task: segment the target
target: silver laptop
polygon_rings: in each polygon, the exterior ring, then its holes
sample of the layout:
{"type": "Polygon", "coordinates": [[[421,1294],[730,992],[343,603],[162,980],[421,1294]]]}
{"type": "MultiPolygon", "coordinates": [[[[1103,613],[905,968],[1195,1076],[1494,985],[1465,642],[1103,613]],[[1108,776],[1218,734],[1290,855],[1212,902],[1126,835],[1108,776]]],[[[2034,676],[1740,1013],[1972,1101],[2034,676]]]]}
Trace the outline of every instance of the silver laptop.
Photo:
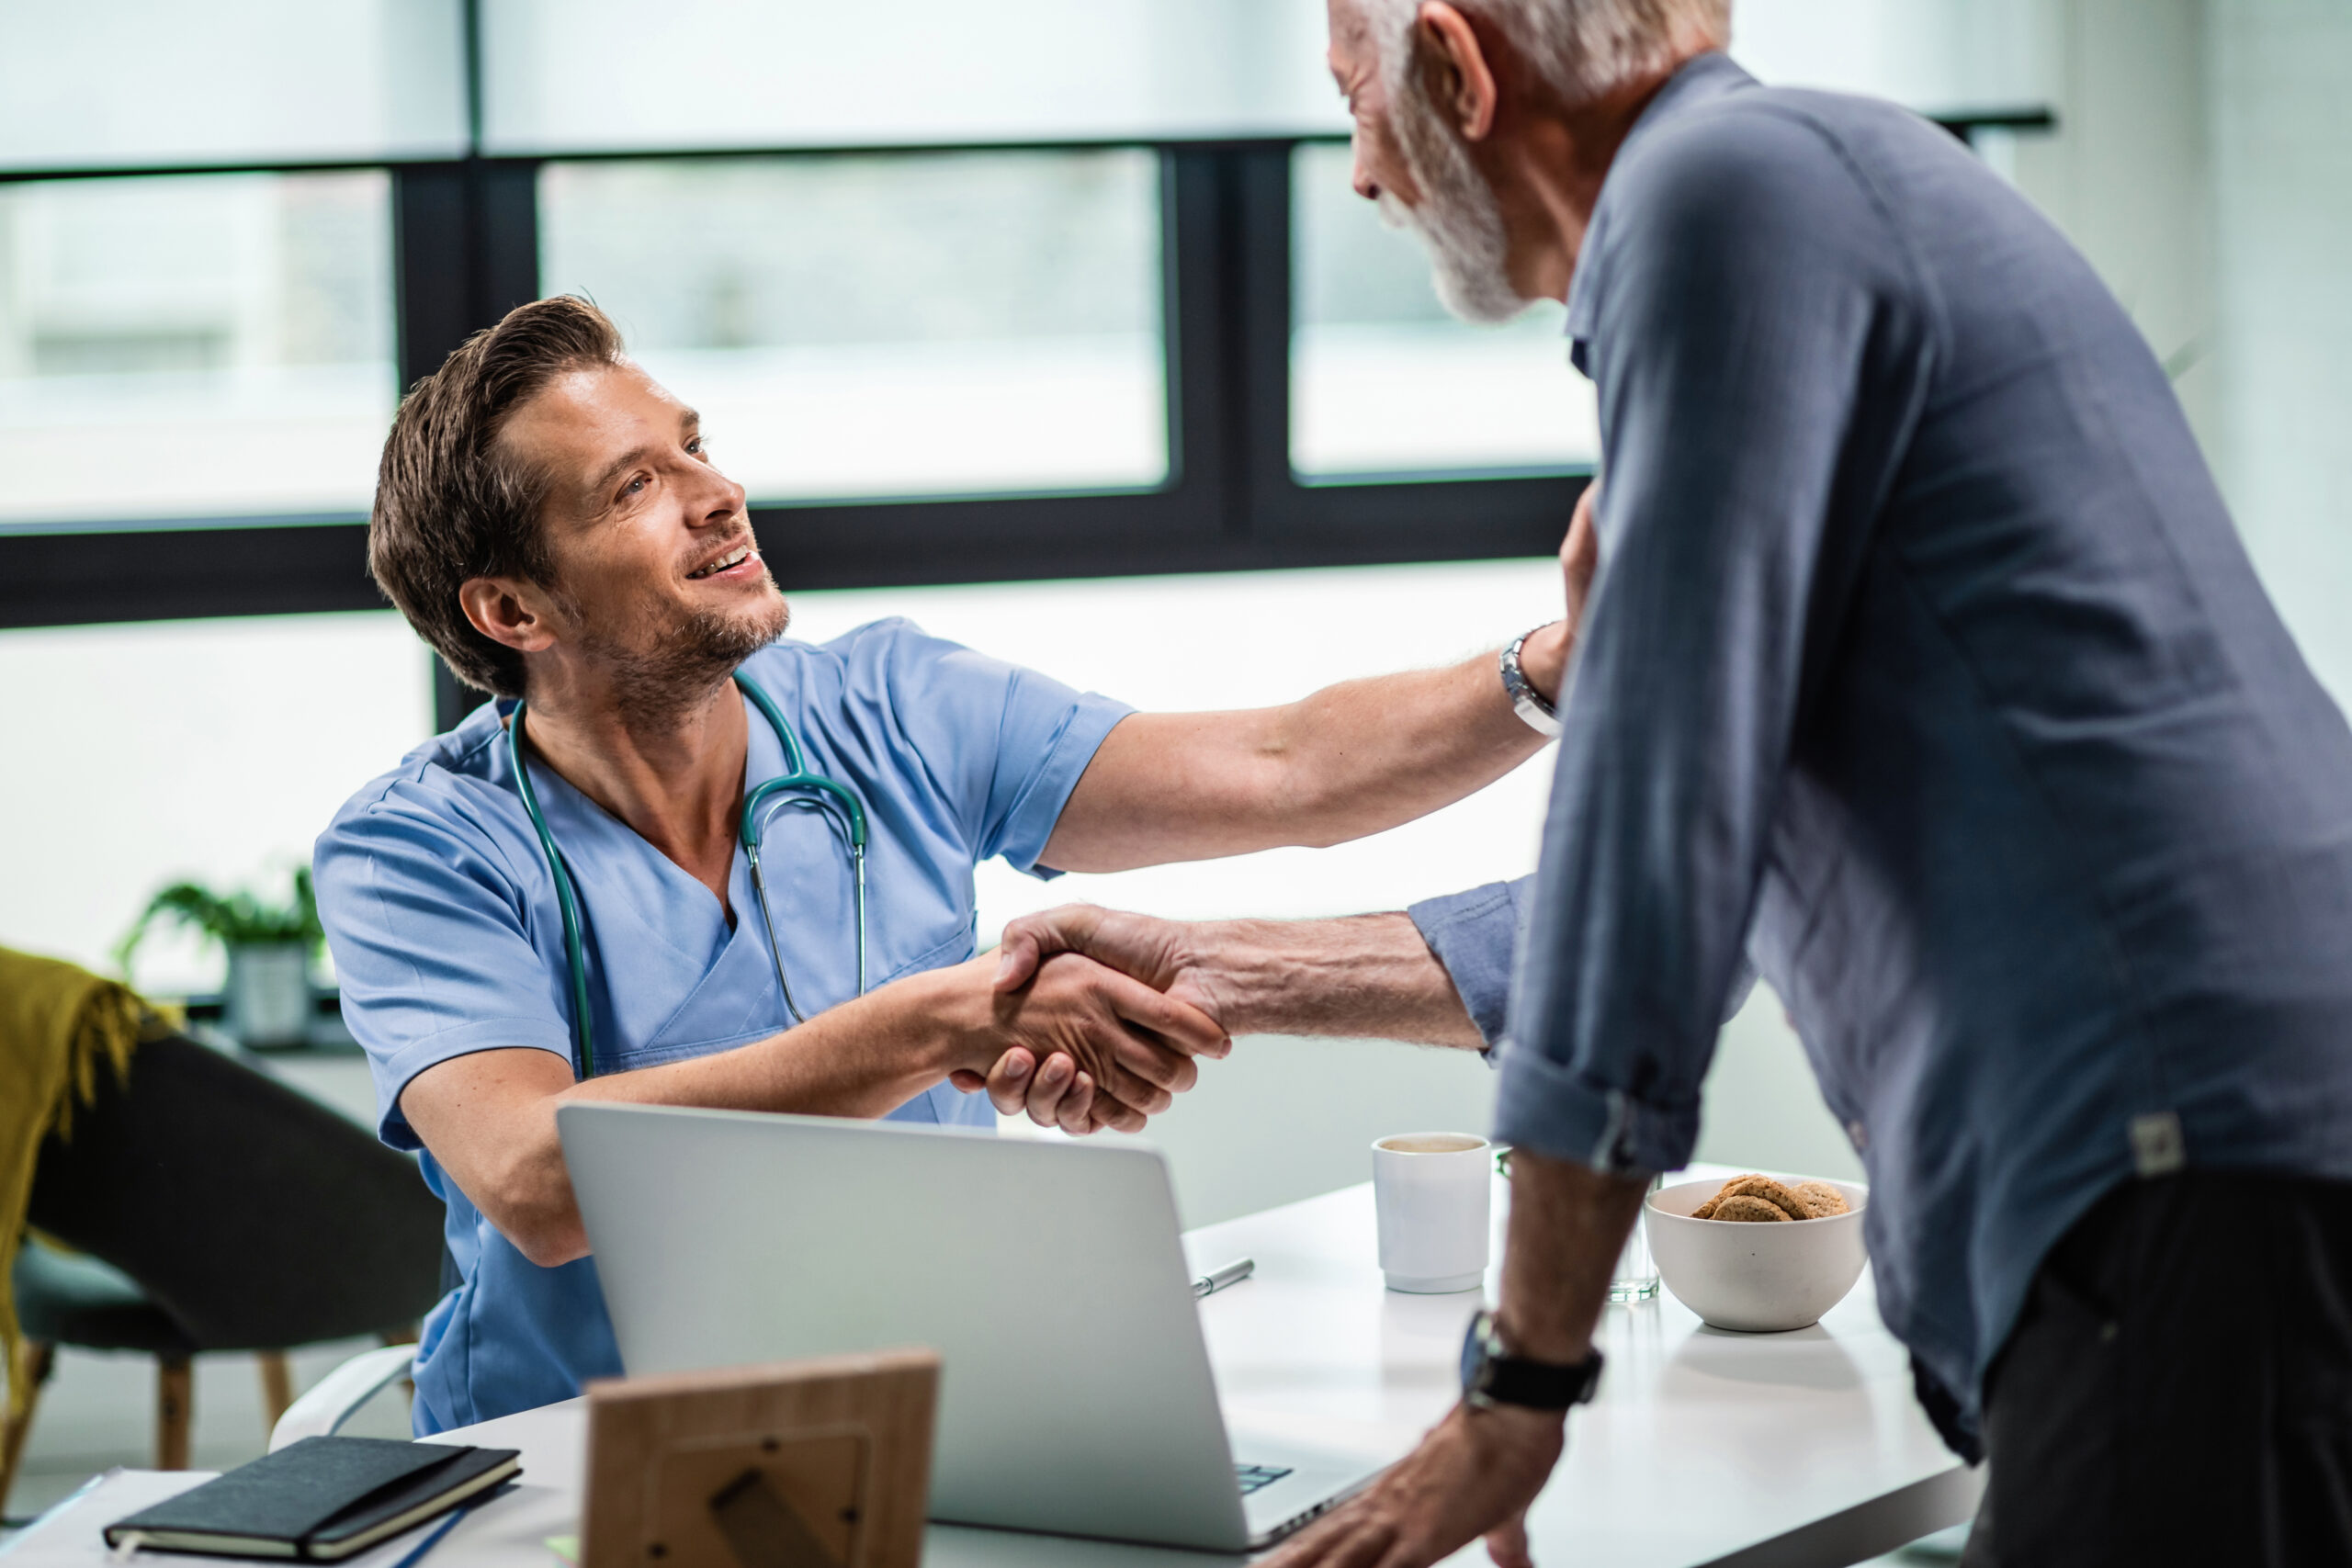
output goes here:
{"type": "Polygon", "coordinates": [[[582,1103],[560,1109],[560,1132],[626,1371],[645,1374],[907,1346],[931,1347],[944,1358],[930,1511],[934,1520],[1237,1551],[1264,1545],[1303,1525],[1371,1481],[1378,1467],[1281,1442],[1228,1441],[1200,1327],[1165,1161],[1150,1150],[992,1137],[980,1133],[808,1117],[582,1103]]]}

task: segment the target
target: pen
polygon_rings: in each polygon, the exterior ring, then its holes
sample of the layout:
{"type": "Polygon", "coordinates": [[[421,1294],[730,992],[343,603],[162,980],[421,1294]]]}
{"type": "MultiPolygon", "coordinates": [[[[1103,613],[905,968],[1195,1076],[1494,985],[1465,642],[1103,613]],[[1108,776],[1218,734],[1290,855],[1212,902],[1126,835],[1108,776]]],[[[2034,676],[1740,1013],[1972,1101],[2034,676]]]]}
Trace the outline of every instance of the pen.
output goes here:
{"type": "Polygon", "coordinates": [[[452,1529],[473,1510],[470,1505],[455,1510],[396,1563],[393,1568],[413,1568],[452,1529]]]}
{"type": "Polygon", "coordinates": [[[1244,1258],[1216,1269],[1193,1281],[1192,1290],[1193,1296],[1198,1299],[1237,1283],[1251,1276],[1254,1270],[1254,1258],[1244,1258]]]}

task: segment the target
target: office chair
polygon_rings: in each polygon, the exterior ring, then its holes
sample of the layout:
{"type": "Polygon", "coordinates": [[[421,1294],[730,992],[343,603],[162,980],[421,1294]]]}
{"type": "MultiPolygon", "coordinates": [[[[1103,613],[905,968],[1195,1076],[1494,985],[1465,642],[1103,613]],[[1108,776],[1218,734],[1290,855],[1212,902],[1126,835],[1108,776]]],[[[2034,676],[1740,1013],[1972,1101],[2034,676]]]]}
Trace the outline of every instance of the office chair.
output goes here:
{"type": "MultiPolygon", "coordinates": [[[[153,1355],[158,1362],[157,1466],[171,1470],[187,1464],[191,1358],[209,1351],[261,1351],[266,1419],[274,1425],[292,1401],[283,1352],[290,1347],[350,1337],[413,1337],[413,1325],[443,1292],[443,1206],[424,1185],[413,1164],[341,1115],[220,1053],[175,1036],[140,1046],[125,1086],[104,1075],[95,1103],[75,1109],[70,1140],[51,1136],[40,1151],[28,1215],[29,1225],[87,1257],[63,1256],[27,1238],[13,1274],[24,1342],[17,1369],[37,1401],[59,1345],[153,1355]]],[[[32,1410],[0,1437],[0,1498],[12,1482],[32,1422],[32,1410]]]]}

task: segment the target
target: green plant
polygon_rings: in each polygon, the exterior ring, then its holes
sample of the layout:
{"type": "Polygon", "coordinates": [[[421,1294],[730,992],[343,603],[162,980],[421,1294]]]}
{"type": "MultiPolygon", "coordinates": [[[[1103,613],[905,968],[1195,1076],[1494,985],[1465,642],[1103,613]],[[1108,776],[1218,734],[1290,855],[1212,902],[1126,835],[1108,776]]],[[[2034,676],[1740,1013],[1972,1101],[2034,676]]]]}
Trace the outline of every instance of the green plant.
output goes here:
{"type": "Polygon", "coordinates": [[[225,946],[298,943],[314,953],[324,942],[309,868],[300,866],[293,872],[291,898],[282,902],[267,901],[248,888],[223,895],[195,882],[177,882],[157,892],[114,952],[119,968],[127,976],[132,954],[159,918],[192,928],[225,946]]]}

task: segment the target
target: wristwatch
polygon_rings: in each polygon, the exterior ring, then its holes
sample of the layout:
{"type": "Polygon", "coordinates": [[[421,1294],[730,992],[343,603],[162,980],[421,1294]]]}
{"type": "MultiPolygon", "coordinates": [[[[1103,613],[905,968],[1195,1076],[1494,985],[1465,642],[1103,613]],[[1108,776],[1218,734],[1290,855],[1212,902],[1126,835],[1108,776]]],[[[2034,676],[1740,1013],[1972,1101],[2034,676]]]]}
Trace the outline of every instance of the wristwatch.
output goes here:
{"type": "Polygon", "coordinates": [[[1580,1363],[1563,1365],[1510,1356],[1502,1345],[1492,1311],[1481,1311],[1472,1319],[1464,1339],[1460,1368],[1464,1402],[1478,1410],[1503,1404],[1544,1411],[1562,1411],[1590,1401],[1596,1392],[1603,1364],[1603,1355],[1595,1348],[1580,1363]]]}
{"type": "Polygon", "coordinates": [[[1534,730],[1548,738],[1558,738],[1562,728],[1555,705],[1543,697],[1526,679],[1519,660],[1522,645],[1540,626],[1521,635],[1501,651],[1499,662],[1502,682],[1518,716],[1534,730]]]}

